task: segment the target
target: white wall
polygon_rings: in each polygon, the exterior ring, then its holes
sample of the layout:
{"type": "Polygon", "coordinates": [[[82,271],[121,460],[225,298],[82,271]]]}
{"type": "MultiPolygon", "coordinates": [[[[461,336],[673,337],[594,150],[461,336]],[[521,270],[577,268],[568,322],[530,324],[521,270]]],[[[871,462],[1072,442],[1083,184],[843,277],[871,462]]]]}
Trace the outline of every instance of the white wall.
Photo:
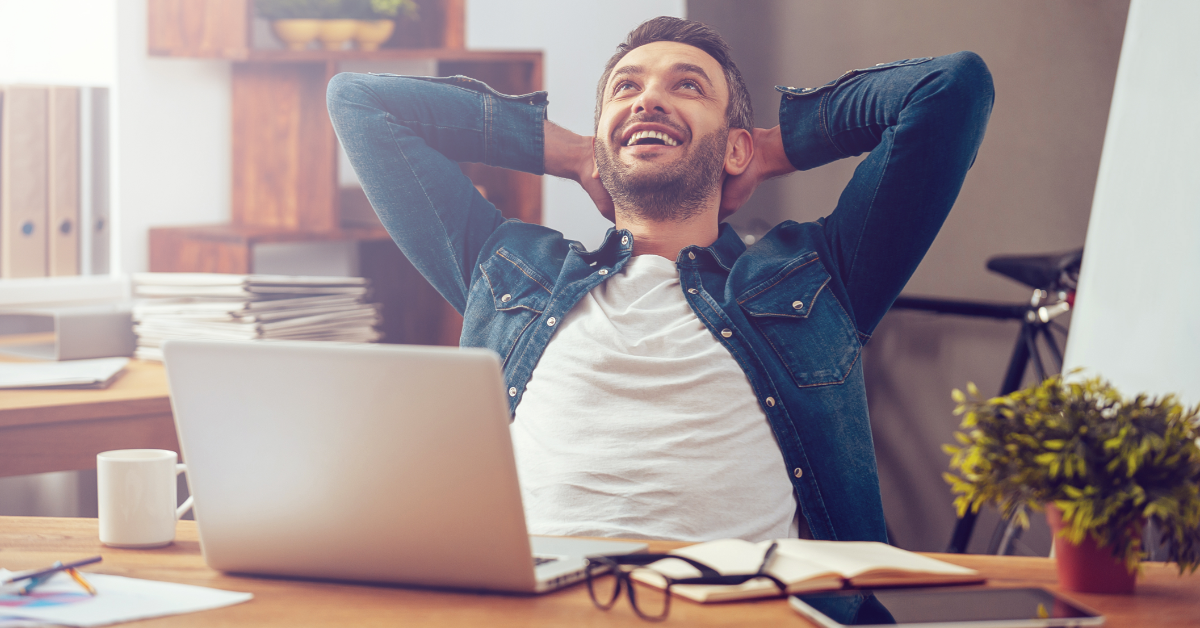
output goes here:
{"type": "Polygon", "coordinates": [[[115,52],[117,12],[116,0],[61,0],[54,2],[35,0],[0,0],[0,83],[18,83],[111,86],[116,75],[116,56],[115,52]]]}
{"type": "MultiPolygon", "coordinates": [[[[659,15],[686,17],[686,0],[612,0],[605,2],[584,2],[556,0],[470,0],[467,4],[466,40],[469,48],[544,50],[544,87],[549,93],[549,116],[552,121],[572,131],[585,135],[592,135],[595,88],[605,63],[629,31],[643,21],[659,15]]],[[[575,182],[545,176],[543,187],[543,223],[592,248],[598,245],[611,223],[599,215],[590,199],[575,182]]]]}
{"type": "Polygon", "coordinates": [[[1200,118],[1195,114],[1200,87],[1187,65],[1200,54],[1200,40],[1195,35],[1195,26],[1200,23],[1200,4],[1192,0],[1133,0],[1130,8],[1086,242],[1078,296],[1066,356],[1068,367],[1084,367],[1087,375],[1107,377],[1124,395],[1179,393],[1185,403],[1200,404],[1200,244],[1200,153],[1200,118]]]}
{"type": "Polygon", "coordinates": [[[230,62],[225,61],[151,57],[147,53],[147,0],[118,0],[116,85],[113,93],[115,158],[113,172],[114,184],[113,225],[117,238],[113,267],[122,272],[136,272],[148,269],[148,229],[153,226],[221,223],[229,221],[231,197],[231,110],[230,62]]]}

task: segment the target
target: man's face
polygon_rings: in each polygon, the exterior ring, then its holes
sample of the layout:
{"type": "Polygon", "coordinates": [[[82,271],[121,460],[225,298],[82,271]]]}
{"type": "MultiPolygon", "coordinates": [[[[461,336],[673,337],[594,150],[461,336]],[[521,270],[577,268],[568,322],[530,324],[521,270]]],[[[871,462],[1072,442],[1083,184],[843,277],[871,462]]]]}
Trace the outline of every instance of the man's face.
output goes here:
{"type": "Polygon", "coordinates": [[[614,68],[606,85],[596,137],[596,161],[603,183],[618,205],[637,209],[644,219],[656,220],[678,220],[691,217],[721,183],[729,132],[726,116],[728,89],[721,66],[710,55],[693,46],[672,42],[656,42],[633,49],[614,68]]]}

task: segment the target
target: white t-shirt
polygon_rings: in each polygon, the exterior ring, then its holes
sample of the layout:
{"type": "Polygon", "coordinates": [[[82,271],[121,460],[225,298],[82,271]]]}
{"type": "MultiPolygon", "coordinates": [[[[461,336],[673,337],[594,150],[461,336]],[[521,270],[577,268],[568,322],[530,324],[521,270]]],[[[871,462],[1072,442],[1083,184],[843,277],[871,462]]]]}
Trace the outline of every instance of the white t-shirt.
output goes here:
{"type": "Polygon", "coordinates": [[[528,525],[532,534],[608,536],[701,541],[722,538],[757,540],[796,536],[797,502],[777,443],[743,370],[702,324],[684,298],[675,263],[657,255],[633,256],[621,271],[589,292],[563,319],[533,373],[516,411],[511,429],[528,525]]]}

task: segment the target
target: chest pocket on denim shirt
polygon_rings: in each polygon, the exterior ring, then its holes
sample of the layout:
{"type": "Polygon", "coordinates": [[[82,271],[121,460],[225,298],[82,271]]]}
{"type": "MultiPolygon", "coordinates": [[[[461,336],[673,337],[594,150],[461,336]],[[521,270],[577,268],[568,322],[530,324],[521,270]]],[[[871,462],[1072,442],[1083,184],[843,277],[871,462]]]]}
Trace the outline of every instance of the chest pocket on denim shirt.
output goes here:
{"type": "Polygon", "coordinates": [[[483,281],[486,283],[496,315],[488,322],[486,330],[480,330],[479,344],[497,351],[506,363],[513,349],[525,330],[544,310],[551,295],[552,282],[534,267],[503,247],[480,264],[483,281]]]}
{"type": "Polygon", "coordinates": [[[813,253],[811,258],[750,290],[737,300],[775,351],[798,386],[805,387],[842,383],[859,357],[860,345],[849,316],[828,288],[830,274],[813,253]]]}

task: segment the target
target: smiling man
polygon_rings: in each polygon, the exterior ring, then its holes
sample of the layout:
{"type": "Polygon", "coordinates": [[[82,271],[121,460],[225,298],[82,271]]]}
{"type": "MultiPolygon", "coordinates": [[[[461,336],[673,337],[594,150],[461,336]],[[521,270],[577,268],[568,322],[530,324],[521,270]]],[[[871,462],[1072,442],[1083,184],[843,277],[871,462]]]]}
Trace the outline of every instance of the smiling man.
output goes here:
{"type": "Polygon", "coordinates": [[[595,137],[580,137],[545,120],[546,95],[505,96],[472,79],[340,74],[330,84],[328,102],[335,129],[378,215],[406,256],[465,318],[461,345],[493,348],[501,357],[514,420],[511,429],[530,532],[536,533],[700,540],[734,537],[756,540],[799,535],[841,540],[886,540],[859,352],[929,247],[952,205],[983,137],[993,98],[990,74],[974,53],[891,62],[847,73],[821,87],[781,90],[780,127],[755,129],[747,90],[721,36],[701,23],[661,16],[642,24],[619,46],[598,83],[595,137]],[[454,163],[469,161],[578,181],[615,226],[592,252],[546,227],[504,220],[454,163]],[[762,180],[868,152],[830,215],[812,223],[783,222],[748,249],[722,218],[742,205],[762,180]]]}

